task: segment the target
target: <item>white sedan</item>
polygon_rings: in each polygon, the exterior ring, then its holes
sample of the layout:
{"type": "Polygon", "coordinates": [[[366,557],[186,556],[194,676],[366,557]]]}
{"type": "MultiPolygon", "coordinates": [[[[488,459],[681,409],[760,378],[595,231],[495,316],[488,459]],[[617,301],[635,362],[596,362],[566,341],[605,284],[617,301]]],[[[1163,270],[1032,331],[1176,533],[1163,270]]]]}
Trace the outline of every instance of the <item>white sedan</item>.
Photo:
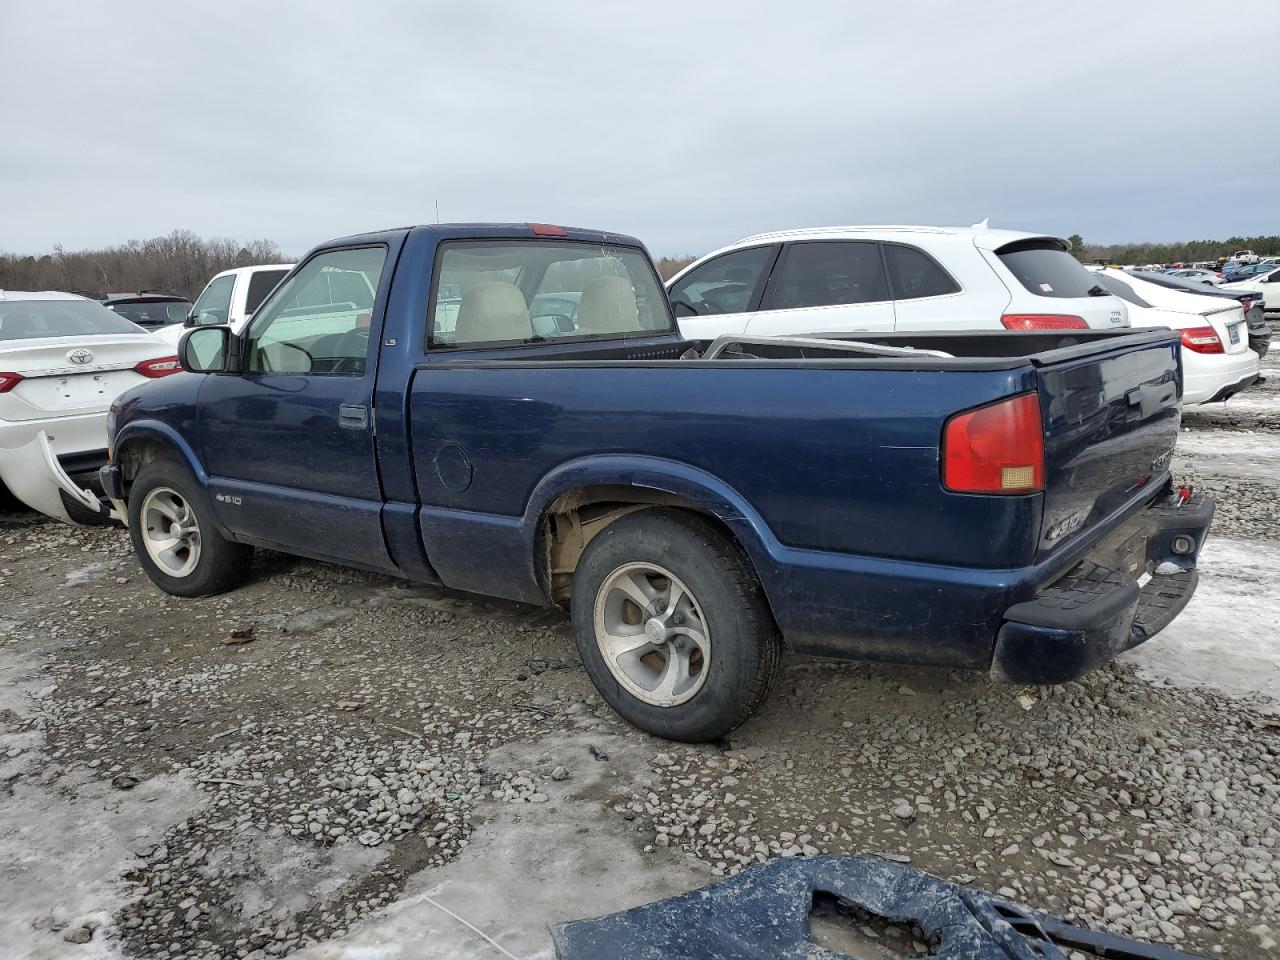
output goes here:
{"type": "Polygon", "coordinates": [[[1193,404],[1222,401],[1254,383],[1259,377],[1259,357],[1249,346],[1247,323],[1241,306],[1225,299],[1170,289],[1142,279],[1140,275],[1109,268],[1098,272],[1099,281],[1110,293],[1127,301],[1130,325],[1134,327],[1167,327],[1181,331],[1184,392],[1183,404],[1193,404]]]}
{"type": "Polygon", "coordinates": [[[1245,280],[1223,284],[1221,289],[1229,291],[1246,290],[1261,292],[1264,296],[1264,309],[1269,312],[1280,311],[1280,264],[1277,269],[1257,274],[1245,280]]]}
{"type": "Polygon", "coordinates": [[[86,520],[102,512],[96,498],[70,480],[71,475],[95,471],[106,462],[108,406],[120,393],[138,384],[180,371],[172,346],[94,301],[68,293],[0,291],[0,495],[7,491],[28,506],[65,521],[86,520]]]}
{"type": "Polygon", "coordinates": [[[1188,268],[1164,271],[1169,275],[1208,285],[1217,285],[1222,282],[1222,277],[1214,271],[1188,268]]]}

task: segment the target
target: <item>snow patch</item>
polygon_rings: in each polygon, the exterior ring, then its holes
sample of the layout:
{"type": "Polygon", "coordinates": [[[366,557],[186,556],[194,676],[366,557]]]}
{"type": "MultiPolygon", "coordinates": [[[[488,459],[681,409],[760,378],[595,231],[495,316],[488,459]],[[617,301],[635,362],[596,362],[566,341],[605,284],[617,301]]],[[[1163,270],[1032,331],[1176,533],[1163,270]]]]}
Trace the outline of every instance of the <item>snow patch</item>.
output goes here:
{"type": "Polygon", "coordinates": [[[551,960],[554,954],[548,925],[623,910],[702,886],[713,879],[704,868],[670,849],[641,853],[637,832],[607,810],[615,795],[635,792],[651,775],[643,748],[632,739],[576,734],[497,750],[486,762],[493,768],[535,767],[548,752],[572,773],[564,783],[547,783],[551,802],[536,805],[484,802],[476,809],[477,828],[459,859],[441,868],[422,871],[411,879],[401,898],[342,937],[293,953],[295,960],[505,960],[551,960]],[[599,745],[609,756],[607,763],[593,759],[587,745],[599,745]]]}
{"type": "Polygon", "coordinates": [[[1198,471],[1224,476],[1249,477],[1273,481],[1280,477],[1280,433],[1261,431],[1188,431],[1180,435],[1175,452],[1181,469],[1189,467],[1198,471]]]}
{"type": "Polygon", "coordinates": [[[1123,655],[1147,677],[1176,686],[1206,686],[1226,695],[1262,698],[1271,709],[1280,711],[1280,547],[1271,542],[1215,538],[1211,534],[1198,560],[1199,586],[1189,605],[1173,623],[1153,639],[1123,655]]]}

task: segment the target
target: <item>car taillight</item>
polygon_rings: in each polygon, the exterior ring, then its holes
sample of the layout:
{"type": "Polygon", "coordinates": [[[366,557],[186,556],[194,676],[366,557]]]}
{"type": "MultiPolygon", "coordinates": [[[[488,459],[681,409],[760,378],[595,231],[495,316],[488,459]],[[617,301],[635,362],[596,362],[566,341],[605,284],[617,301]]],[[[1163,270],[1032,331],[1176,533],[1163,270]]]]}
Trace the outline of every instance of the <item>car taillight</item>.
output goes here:
{"type": "Polygon", "coordinates": [[[1048,330],[1071,329],[1088,329],[1088,324],[1083,318],[1073,315],[1049,314],[1006,314],[1001,317],[1001,324],[1008,330],[1048,330]]]}
{"type": "Polygon", "coordinates": [[[16,373],[0,373],[0,394],[8,392],[24,379],[22,376],[16,373]]]}
{"type": "Polygon", "coordinates": [[[1224,347],[1215,329],[1211,326],[1184,329],[1181,334],[1181,342],[1184,347],[1193,351],[1204,354],[1219,354],[1224,353],[1224,347]]]}
{"type": "Polygon", "coordinates": [[[967,493],[1026,493],[1040,491],[1044,486],[1044,443],[1039,400],[1035,393],[1017,396],[957,415],[949,420],[944,429],[942,448],[942,484],[949,491],[967,493]]]}
{"type": "Polygon", "coordinates": [[[140,362],[134,367],[134,371],[145,377],[154,379],[181,372],[177,356],[168,356],[140,362]]]}

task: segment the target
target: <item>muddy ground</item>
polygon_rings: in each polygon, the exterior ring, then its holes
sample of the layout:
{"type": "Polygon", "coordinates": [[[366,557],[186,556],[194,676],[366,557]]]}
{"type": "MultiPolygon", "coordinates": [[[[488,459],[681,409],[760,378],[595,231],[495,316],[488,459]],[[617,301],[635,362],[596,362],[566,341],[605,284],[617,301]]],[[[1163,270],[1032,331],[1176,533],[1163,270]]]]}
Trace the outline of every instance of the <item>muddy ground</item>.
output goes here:
{"type": "MultiPolygon", "coordinates": [[[[25,513],[0,514],[0,938],[6,957],[550,958],[548,924],[612,911],[692,888],[766,857],[872,852],[1102,928],[1230,958],[1280,956],[1280,593],[1273,576],[1280,562],[1280,363],[1266,363],[1273,380],[1222,409],[1188,413],[1178,470],[1221,499],[1200,593],[1181,621],[1137,652],[1081,681],[1023,698],[972,673],[790,660],[773,700],[726,743],[691,748],[657,741],[616,720],[587,683],[562,615],[260,552],[247,587],[222,597],[184,602],[160,594],[138,570],[122,529],[70,529],[25,513]]],[[[929,949],[909,927],[870,926],[871,956],[911,956],[929,949]]]]}

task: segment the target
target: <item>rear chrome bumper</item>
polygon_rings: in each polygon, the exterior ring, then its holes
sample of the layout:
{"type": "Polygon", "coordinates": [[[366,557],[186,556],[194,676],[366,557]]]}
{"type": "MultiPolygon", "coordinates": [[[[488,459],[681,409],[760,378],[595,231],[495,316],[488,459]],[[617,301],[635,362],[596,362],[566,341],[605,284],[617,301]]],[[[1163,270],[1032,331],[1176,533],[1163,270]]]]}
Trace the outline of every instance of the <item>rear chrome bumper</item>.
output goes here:
{"type": "Polygon", "coordinates": [[[1180,507],[1175,500],[1152,505],[1101,544],[1062,577],[1040,590],[1034,599],[1009,607],[997,637],[991,671],[994,680],[1020,684],[1047,684],[1071,681],[1154,636],[1176,617],[1191,599],[1197,585],[1196,558],[1207,536],[1215,508],[1213,499],[1197,495],[1180,507]],[[1173,545],[1181,537],[1192,546],[1188,552],[1176,552],[1173,545]]]}

